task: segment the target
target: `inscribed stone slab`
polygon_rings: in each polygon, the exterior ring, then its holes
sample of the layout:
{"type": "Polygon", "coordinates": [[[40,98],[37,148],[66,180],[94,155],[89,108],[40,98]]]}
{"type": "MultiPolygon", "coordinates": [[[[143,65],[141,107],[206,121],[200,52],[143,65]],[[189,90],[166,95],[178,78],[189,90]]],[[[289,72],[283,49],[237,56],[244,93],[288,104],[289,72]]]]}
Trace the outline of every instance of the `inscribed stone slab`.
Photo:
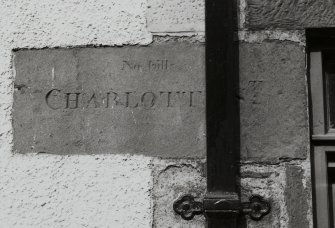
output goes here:
{"type": "Polygon", "coordinates": [[[14,53],[15,81],[13,116],[14,138],[14,152],[24,153],[33,152],[37,153],[42,152],[60,154],[87,154],[110,153],[125,153],[164,157],[203,157],[205,153],[205,85],[204,48],[202,44],[175,43],[141,46],[98,48],[49,49],[41,50],[21,50],[14,53]]]}

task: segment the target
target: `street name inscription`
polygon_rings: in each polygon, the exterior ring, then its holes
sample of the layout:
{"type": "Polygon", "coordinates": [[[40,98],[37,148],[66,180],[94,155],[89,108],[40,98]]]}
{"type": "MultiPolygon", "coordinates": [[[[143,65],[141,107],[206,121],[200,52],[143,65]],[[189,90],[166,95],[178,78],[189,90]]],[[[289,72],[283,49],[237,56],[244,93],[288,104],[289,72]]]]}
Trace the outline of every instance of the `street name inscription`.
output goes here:
{"type": "Polygon", "coordinates": [[[205,153],[205,84],[204,47],[200,44],[173,42],[166,44],[159,44],[141,47],[80,48],[66,49],[24,50],[14,52],[14,65],[15,71],[13,117],[14,139],[14,152],[23,153],[83,154],[118,153],[140,154],[163,157],[203,157],[205,153]]]}

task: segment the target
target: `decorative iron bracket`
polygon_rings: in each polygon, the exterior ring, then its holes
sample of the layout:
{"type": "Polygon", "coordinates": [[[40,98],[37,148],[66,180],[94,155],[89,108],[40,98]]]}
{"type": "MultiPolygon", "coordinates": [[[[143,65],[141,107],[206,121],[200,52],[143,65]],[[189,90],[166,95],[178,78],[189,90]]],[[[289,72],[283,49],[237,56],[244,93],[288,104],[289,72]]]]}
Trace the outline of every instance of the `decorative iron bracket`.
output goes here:
{"type": "Polygon", "coordinates": [[[184,219],[189,220],[193,219],[195,215],[204,214],[209,215],[215,213],[219,213],[226,217],[235,216],[239,214],[244,214],[249,216],[252,220],[259,221],[266,215],[271,211],[270,203],[263,198],[262,196],[258,195],[253,195],[249,198],[249,202],[241,202],[235,199],[211,198],[204,198],[202,202],[195,201],[195,198],[191,195],[184,195],[174,202],[173,207],[174,211],[184,219]]]}
{"type": "Polygon", "coordinates": [[[195,215],[198,215],[203,213],[204,212],[203,208],[203,204],[204,203],[195,201],[195,198],[191,195],[184,195],[174,202],[173,207],[174,211],[178,214],[184,219],[186,220],[190,220],[194,218],[195,215]]]}

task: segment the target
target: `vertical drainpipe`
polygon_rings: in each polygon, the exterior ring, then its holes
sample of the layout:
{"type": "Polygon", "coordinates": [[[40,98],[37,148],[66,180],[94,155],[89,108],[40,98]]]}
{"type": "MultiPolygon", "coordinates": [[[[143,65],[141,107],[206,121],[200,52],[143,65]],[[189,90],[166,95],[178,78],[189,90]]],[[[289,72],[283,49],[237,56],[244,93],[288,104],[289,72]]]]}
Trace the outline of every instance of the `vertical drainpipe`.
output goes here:
{"type": "Polygon", "coordinates": [[[202,202],[195,201],[195,197],[189,194],[184,195],[175,201],[173,205],[173,209],[177,214],[181,215],[183,219],[190,220],[196,215],[204,213],[207,219],[208,224],[207,228],[235,228],[239,225],[243,225],[244,220],[243,215],[248,215],[251,220],[259,221],[270,212],[271,208],[270,203],[262,197],[258,195],[251,195],[248,202],[241,202],[239,191],[240,169],[240,126],[239,103],[239,50],[237,34],[238,30],[237,21],[237,0],[205,0],[206,30],[206,117],[207,159],[207,192],[202,202]]]}
{"type": "Polygon", "coordinates": [[[239,82],[239,55],[237,33],[237,5],[236,0],[206,0],[205,8],[206,24],[206,112],[207,134],[207,193],[204,199],[204,211],[208,220],[208,228],[225,228],[236,227],[240,201],[238,185],[240,150],[240,126],[238,92],[239,82]],[[221,213],[216,210],[215,203],[224,201],[224,204],[219,207],[229,209],[221,213]]]}
{"type": "Polygon", "coordinates": [[[195,201],[195,197],[189,194],[183,196],[176,200],[173,205],[174,211],[184,219],[189,220],[195,216],[204,213],[207,219],[208,224],[207,228],[234,228],[240,225],[245,225],[243,215],[248,215],[251,220],[259,221],[270,212],[271,208],[270,203],[261,196],[257,195],[251,195],[248,202],[241,202],[239,185],[240,177],[240,123],[239,100],[239,51],[237,34],[238,30],[237,21],[237,0],[205,0],[206,29],[206,122],[207,154],[207,192],[202,202],[195,201]]]}

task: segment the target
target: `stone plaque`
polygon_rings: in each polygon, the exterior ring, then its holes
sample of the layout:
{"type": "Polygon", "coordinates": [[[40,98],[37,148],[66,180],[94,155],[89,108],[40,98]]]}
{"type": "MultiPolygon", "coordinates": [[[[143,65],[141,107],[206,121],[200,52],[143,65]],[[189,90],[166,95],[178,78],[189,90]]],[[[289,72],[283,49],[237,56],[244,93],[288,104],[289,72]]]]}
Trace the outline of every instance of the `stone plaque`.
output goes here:
{"type": "Polygon", "coordinates": [[[22,50],[14,52],[15,82],[13,116],[14,138],[14,152],[23,153],[85,154],[116,153],[142,154],[151,156],[168,157],[203,157],[205,153],[205,79],[204,46],[200,44],[173,42],[166,44],[158,44],[147,46],[132,46],[126,47],[22,50]]]}

